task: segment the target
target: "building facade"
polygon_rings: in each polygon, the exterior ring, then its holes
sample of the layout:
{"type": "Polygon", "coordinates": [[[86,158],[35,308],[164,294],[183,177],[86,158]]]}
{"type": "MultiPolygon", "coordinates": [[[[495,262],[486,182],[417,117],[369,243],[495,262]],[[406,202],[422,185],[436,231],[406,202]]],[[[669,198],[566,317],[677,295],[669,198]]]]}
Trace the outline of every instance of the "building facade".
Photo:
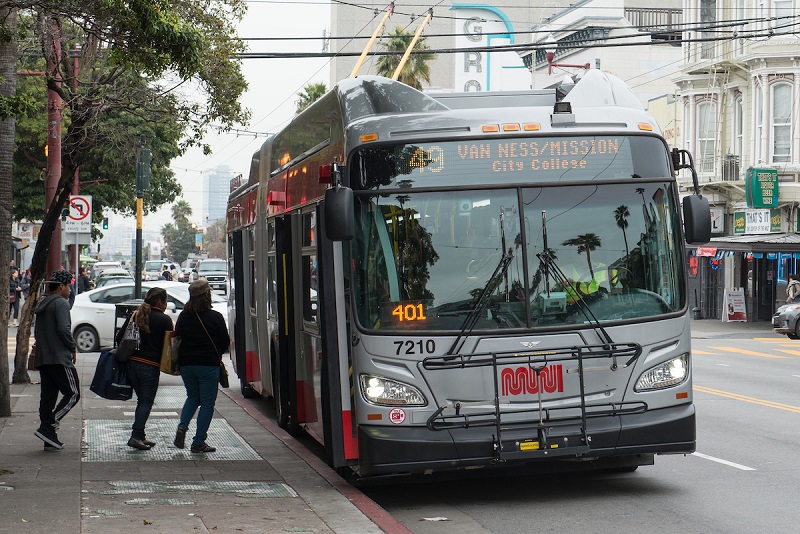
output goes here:
{"type": "Polygon", "coordinates": [[[227,202],[230,186],[230,180],[236,174],[228,166],[223,165],[204,172],[203,216],[203,226],[207,226],[218,220],[226,217],[227,202]]]}
{"type": "Polygon", "coordinates": [[[709,198],[715,216],[715,236],[709,246],[696,249],[689,263],[697,266],[694,292],[697,296],[694,302],[705,317],[724,318],[721,287],[745,289],[749,320],[768,320],[776,307],[784,301],[787,275],[800,269],[800,242],[797,205],[800,199],[800,143],[798,97],[800,93],[800,42],[798,38],[800,0],[685,0],[684,65],[679,75],[673,79],[677,85],[683,126],[681,144],[694,154],[702,193],[709,198]]]}

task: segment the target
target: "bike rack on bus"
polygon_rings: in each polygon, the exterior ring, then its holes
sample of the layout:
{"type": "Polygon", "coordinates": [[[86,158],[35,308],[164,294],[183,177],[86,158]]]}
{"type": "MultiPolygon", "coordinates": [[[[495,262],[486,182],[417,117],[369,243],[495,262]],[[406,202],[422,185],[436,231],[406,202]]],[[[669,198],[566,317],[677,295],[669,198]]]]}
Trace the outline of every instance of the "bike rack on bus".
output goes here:
{"type": "Polygon", "coordinates": [[[455,401],[439,407],[427,420],[427,427],[433,431],[494,426],[493,444],[495,459],[499,461],[526,458],[542,458],[560,456],[579,456],[589,453],[591,439],[587,431],[587,418],[642,413],[647,410],[645,402],[593,403],[587,406],[584,379],[584,360],[607,358],[612,360],[610,369],[618,369],[618,359],[624,360],[624,369],[634,363],[642,353],[641,345],[634,343],[611,343],[607,344],[551,348],[525,353],[506,352],[502,353],[461,354],[425,358],[422,363],[424,370],[441,370],[492,367],[494,378],[494,399],[484,401],[455,401]],[[579,405],[543,407],[542,395],[543,386],[541,373],[549,365],[567,361],[577,361],[579,384],[579,405]],[[500,403],[499,366],[526,365],[537,375],[538,408],[522,408],[500,403]],[[461,413],[464,408],[485,406],[492,403],[494,409],[461,413]],[[533,413],[538,413],[538,417],[521,417],[533,413]],[[504,442],[504,433],[513,435],[504,442]],[[454,413],[444,414],[450,408],[454,413]]]}

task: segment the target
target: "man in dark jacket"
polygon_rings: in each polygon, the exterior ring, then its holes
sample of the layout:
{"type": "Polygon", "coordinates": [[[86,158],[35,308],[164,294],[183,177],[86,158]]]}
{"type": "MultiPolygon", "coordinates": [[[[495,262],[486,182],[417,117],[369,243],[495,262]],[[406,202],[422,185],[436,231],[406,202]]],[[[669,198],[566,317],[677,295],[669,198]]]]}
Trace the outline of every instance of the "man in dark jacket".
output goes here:
{"type": "Polygon", "coordinates": [[[68,300],[72,281],[72,274],[64,269],[53,272],[48,282],[49,294],[37,303],[36,309],[34,366],[40,372],[41,394],[39,412],[41,423],[34,435],[45,442],[44,450],[59,450],[65,446],[58,440],[57,431],[61,420],[77,403],[80,398],[80,388],[78,374],[75,368],[76,356],[76,344],[72,334],[70,311],[68,300]],[[56,406],[59,391],[63,396],[56,406]]]}

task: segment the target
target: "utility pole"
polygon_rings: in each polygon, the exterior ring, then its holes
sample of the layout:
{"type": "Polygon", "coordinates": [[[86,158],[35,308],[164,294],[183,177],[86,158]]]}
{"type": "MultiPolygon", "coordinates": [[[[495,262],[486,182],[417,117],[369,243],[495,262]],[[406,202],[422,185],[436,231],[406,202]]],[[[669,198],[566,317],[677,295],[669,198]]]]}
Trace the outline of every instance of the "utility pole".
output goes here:
{"type": "Polygon", "coordinates": [[[143,238],[142,234],[143,218],[143,196],[145,191],[149,189],[151,168],[151,151],[144,146],[145,139],[143,133],[140,137],[140,146],[137,158],[136,183],[136,254],[135,277],[135,291],[134,298],[139,298],[141,294],[142,272],[143,265],[142,256],[143,238]]]}
{"type": "MultiPolygon", "coordinates": [[[[76,52],[74,56],[72,84],[73,94],[77,95],[78,85],[78,79],[80,72],[80,60],[79,55],[80,49],[80,45],[76,43],[75,48],[76,52]]],[[[80,273],[80,247],[78,234],[76,232],[75,237],[76,240],[73,246],[72,254],[67,254],[67,257],[75,257],[75,262],[73,273],[75,274],[76,284],[80,273]]],[[[79,195],[80,191],[79,169],[77,167],[74,171],[74,176],[71,194],[74,195],[79,195]]],[[[77,286],[75,290],[77,294],[77,286]]]]}
{"type": "MultiPolygon", "coordinates": [[[[47,168],[45,186],[45,209],[47,214],[55,197],[62,170],[61,151],[62,101],[58,92],[48,89],[48,127],[47,150],[47,168]]],[[[60,28],[56,20],[50,19],[49,24],[49,30],[46,42],[48,49],[46,61],[47,74],[52,73],[56,84],[59,88],[61,79],[58,69],[56,68],[61,56],[61,35],[60,28]]],[[[45,280],[49,279],[52,272],[59,269],[62,263],[61,254],[61,222],[57,220],[48,252],[45,280]]]]}

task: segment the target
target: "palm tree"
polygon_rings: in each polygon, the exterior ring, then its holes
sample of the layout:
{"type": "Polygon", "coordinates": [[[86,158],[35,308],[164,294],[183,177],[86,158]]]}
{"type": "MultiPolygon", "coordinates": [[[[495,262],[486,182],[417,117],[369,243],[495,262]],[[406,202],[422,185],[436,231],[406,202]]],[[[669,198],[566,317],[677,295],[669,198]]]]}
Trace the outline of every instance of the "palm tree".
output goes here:
{"type": "Polygon", "coordinates": [[[593,233],[586,233],[564,241],[561,245],[566,246],[577,246],[577,252],[580,254],[586,252],[588,266],[592,279],[594,279],[594,273],[590,255],[592,251],[601,246],[601,238],[593,233]]]}
{"type": "Polygon", "coordinates": [[[180,200],[173,204],[171,208],[172,217],[176,224],[179,222],[188,222],[189,218],[192,214],[192,210],[191,206],[186,200],[180,200]]]}
{"type": "MultiPolygon", "coordinates": [[[[422,53],[412,53],[400,73],[398,80],[418,90],[422,89],[422,80],[430,84],[430,67],[428,63],[434,59],[434,54],[422,52],[430,49],[425,43],[425,37],[420,37],[415,46],[415,50],[422,53]]],[[[396,54],[382,56],[377,60],[376,68],[379,75],[387,77],[391,77],[399,64],[403,54],[415,36],[411,33],[406,33],[403,28],[397,26],[389,36],[387,41],[382,44],[385,51],[396,52],[396,54]]]]}
{"type": "Polygon", "coordinates": [[[318,83],[309,83],[303,88],[303,92],[299,94],[298,100],[296,102],[296,114],[300,113],[320,98],[328,91],[325,83],[320,82],[318,83]]]}
{"type": "Polygon", "coordinates": [[[629,251],[626,233],[626,229],[629,225],[627,219],[630,215],[628,207],[624,205],[622,205],[615,209],[614,214],[617,226],[622,229],[625,244],[626,256],[629,256],[629,251]]]}

